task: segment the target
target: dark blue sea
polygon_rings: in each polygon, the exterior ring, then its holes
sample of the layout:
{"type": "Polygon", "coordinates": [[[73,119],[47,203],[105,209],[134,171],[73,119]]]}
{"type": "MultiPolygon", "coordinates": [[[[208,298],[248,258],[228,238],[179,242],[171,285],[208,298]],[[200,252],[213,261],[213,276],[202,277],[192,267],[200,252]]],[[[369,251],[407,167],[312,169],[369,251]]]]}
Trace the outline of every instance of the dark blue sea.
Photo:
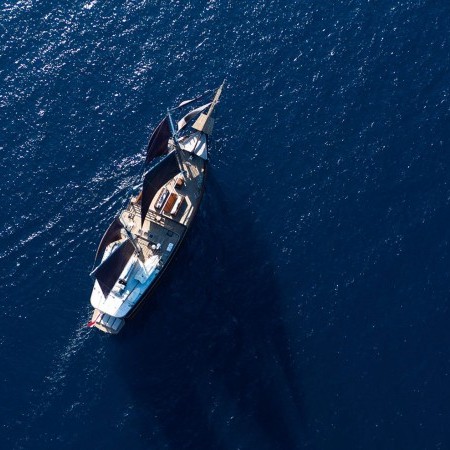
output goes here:
{"type": "Polygon", "coordinates": [[[294,450],[299,449],[450,449],[450,3],[446,0],[237,1],[227,0],[192,1],[4,0],[0,7],[0,300],[0,449],[294,450]],[[199,214],[169,273],[140,313],[115,337],[85,327],[90,314],[91,269],[97,245],[106,227],[140,181],[141,167],[149,135],[168,107],[219,85],[225,77],[228,81],[217,114],[207,190],[199,214]]]}

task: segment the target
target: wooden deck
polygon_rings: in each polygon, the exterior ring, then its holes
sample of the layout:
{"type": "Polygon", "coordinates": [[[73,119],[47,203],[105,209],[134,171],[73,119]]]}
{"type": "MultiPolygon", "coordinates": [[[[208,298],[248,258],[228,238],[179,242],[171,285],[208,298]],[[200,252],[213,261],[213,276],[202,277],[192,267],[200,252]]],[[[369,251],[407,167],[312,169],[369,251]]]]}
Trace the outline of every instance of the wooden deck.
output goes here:
{"type": "Polygon", "coordinates": [[[182,151],[182,156],[184,173],[177,175],[167,183],[161,187],[152,200],[141,229],[141,207],[139,201],[132,201],[126,210],[121,213],[125,222],[132,224],[130,231],[136,238],[145,259],[157,254],[161,258],[160,265],[165,263],[173,250],[181,240],[190,224],[200,203],[203,189],[206,162],[198,156],[182,151]],[[167,190],[164,200],[161,205],[161,195],[167,190]],[[180,178],[184,179],[182,184],[180,178]]]}

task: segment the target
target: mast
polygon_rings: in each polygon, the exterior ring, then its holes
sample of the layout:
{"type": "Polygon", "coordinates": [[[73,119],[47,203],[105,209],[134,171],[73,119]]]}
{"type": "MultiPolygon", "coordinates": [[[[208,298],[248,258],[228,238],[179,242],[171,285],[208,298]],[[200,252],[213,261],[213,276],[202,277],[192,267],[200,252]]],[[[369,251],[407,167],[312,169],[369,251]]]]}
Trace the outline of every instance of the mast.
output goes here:
{"type": "Polygon", "coordinates": [[[123,226],[124,231],[125,230],[127,237],[131,243],[139,259],[143,261],[142,249],[137,241],[134,236],[128,228],[127,226],[128,224],[120,217],[119,219],[123,226]]]}
{"type": "Polygon", "coordinates": [[[175,129],[175,128],[172,117],[170,113],[170,112],[169,108],[167,111],[169,119],[169,122],[174,142],[177,162],[180,170],[184,175],[185,172],[183,166],[180,152],[180,148],[178,142],[178,133],[175,129]]]}

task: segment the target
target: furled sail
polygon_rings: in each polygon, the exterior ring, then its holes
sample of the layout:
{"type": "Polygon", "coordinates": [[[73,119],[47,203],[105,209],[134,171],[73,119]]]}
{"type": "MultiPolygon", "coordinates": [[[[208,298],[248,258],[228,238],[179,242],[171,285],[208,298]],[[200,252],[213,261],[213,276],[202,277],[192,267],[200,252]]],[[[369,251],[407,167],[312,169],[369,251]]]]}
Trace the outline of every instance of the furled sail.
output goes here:
{"type": "Polygon", "coordinates": [[[119,216],[117,216],[107,229],[102,238],[96,253],[94,264],[95,265],[100,257],[102,256],[107,246],[112,243],[116,241],[121,239],[121,229],[124,227],[120,221],[119,216]]]}
{"type": "Polygon", "coordinates": [[[142,196],[141,201],[141,226],[143,225],[145,217],[149,209],[151,202],[160,188],[171,179],[180,172],[180,170],[177,159],[176,152],[172,152],[163,159],[154,167],[149,170],[144,176],[142,196]]]}
{"type": "Polygon", "coordinates": [[[189,122],[191,120],[198,114],[200,113],[210,106],[212,102],[203,105],[199,107],[194,109],[187,114],[179,121],[178,122],[178,131],[182,130],[189,122]]]}
{"type": "Polygon", "coordinates": [[[168,141],[171,135],[169,120],[166,116],[159,124],[154,131],[151,136],[149,142],[146,153],[146,158],[145,163],[148,164],[156,157],[166,154],[168,150],[168,141]]]}
{"type": "Polygon", "coordinates": [[[192,99],[187,100],[183,101],[175,108],[173,109],[177,109],[186,106],[203,98],[208,94],[209,94],[210,91],[208,91],[192,99]]]}
{"type": "Polygon", "coordinates": [[[113,288],[131,257],[134,251],[134,248],[131,242],[127,239],[117,248],[112,252],[113,253],[95,269],[92,274],[97,280],[105,298],[107,297],[113,288]]]}

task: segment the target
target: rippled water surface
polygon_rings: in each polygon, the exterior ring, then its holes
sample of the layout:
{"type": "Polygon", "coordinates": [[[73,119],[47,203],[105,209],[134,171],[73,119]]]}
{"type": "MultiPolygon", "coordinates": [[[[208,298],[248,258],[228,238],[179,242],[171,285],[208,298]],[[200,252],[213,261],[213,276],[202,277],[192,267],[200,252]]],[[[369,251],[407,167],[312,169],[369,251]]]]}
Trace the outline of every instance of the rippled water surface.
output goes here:
{"type": "Polygon", "coordinates": [[[0,443],[4,449],[117,448],[142,449],[450,449],[450,335],[449,288],[450,193],[449,180],[450,3],[442,0],[355,1],[123,1],[119,2],[24,0],[2,2],[0,9],[0,146],[1,153],[0,242],[0,342],[1,364],[0,403],[0,443]],[[227,86],[218,110],[207,192],[193,228],[173,267],[149,303],[117,338],[84,327],[89,317],[90,271],[97,244],[105,228],[138,181],[147,138],[167,107],[217,85],[227,76],[227,86]]]}

